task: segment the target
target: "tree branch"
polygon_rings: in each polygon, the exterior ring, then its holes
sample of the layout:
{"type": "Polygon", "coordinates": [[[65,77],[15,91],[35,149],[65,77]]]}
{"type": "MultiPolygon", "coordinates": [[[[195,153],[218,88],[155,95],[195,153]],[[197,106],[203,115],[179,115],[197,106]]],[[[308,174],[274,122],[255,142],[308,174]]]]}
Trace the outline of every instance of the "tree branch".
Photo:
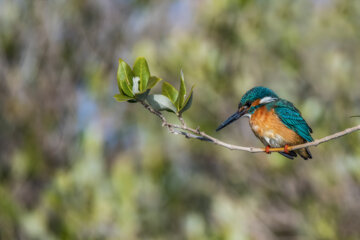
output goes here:
{"type": "MultiPolygon", "coordinates": [[[[140,101],[141,104],[152,113],[159,117],[161,119],[163,127],[167,127],[170,133],[175,134],[179,134],[183,135],[187,138],[191,138],[214,143],[215,144],[227,148],[231,150],[238,150],[245,151],[253,153],[266,152],[265,148],[247,147],[230,144],[222,141],[209,135],[204,132],[200,131],[199,128],[195,129],[188,127],[185,122],[181,115],[182,114],[176,114],[179,120],[181,125],[169,123],[161,112],[157,111],[144,101],[140,101]]],[[[313,141],[298,145],[289,146],[287,149],[288,151],[295,150],[307,147],[319,146],[318,145],[354,132],[360,130],[360,125],[357,126],[350,128],[344,130],[322,138],[313,141]]],[[[286,150],[283,148],[269,148],[268,152],[283,152],[286,150]]]]}

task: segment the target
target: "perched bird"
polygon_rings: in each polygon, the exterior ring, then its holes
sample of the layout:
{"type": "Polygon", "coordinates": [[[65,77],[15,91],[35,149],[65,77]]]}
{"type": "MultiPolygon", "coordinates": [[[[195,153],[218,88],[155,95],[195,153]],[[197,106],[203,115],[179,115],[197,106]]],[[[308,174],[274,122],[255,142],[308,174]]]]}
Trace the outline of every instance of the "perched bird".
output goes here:
{"type": "Polygon", "coordinates": [[[278,152],[288,158],[293,159],[298,154],[305,160],[312,158],[310,151],[306,148],[290,151],[287,150],[288,146],[301,144],[307,142],[312,142],[313,140],[311,135],[312,129],[303,118],[299,110],[290,102],[284,99],[279,98],[272,90],[264,87],[254,87],[245,93],[238,106],[238,110],[218,127],[215,131],[218,131],[243,116],[249,117],[250,126],[255,135],[266,147],[266,152],[269,153],[269,148],[284,147],[284,152],[278,152]]]}

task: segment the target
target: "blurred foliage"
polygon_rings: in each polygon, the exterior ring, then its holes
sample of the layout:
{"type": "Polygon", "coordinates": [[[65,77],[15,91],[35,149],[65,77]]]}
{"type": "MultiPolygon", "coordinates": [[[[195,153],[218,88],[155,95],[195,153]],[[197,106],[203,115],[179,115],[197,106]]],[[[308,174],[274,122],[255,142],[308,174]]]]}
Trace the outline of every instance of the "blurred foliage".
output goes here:
{"type": "MultiPolygon", "coordinates": [[[[172,85],[178,84],[180,68],[185,72],[187,83],[197,85],[192,107],[183,114],[188,123],[226,141],[243,145],[262,146],[250,131],[245,119],[216,135],[214,128],[235,109],[242,94],[255,85],[268,86],[282,97],[291,100],[301,111],[314,130],[314,137],[318,138],[359,123],[359,118],[348,118],[360,113],[360,47],[360,2],[336,0],[282,0],[166,1],[96,0],[52,1],[0,0],[0,229],[0,239],[261,239],[360,239],[360,209],[360,136],[356,133],[312,149],[314,159],[310,161],[291,161],[277,154],[269,155],[230,151],[210,144],[175,136],[162,129],[158,119],[136,104],[118,103],[111,97],[119,92],[116,80],[119,56],[129,63],[135,62],[137,56],[144,56],[148,61],[152,76],[159,76],[172,85]]],[[[153,88],[155,94],[163,91],[159,84],[153,88]]]]}

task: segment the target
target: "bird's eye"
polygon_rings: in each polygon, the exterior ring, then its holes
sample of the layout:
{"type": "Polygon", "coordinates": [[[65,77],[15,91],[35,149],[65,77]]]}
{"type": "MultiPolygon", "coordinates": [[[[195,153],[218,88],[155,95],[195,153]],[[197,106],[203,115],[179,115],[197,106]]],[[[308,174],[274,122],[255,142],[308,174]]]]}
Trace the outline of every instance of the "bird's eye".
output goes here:
{"type": "Polygon", "coordinates": [[[249,108],[251,105],[251,103],[250,102],[246,102],[245,106],[249,108]]]}

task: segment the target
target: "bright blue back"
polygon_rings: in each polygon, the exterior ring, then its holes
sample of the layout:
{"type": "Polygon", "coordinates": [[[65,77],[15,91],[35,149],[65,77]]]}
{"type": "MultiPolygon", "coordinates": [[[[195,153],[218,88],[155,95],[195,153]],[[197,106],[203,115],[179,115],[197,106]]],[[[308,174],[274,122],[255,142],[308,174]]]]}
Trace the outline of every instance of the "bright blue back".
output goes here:
{"type": "Polygon", "coordinates": [[[312,129],[310,127],[301,115],[300,111],[290,102],[286,100],[282,99],[279,99],[274,102],[272,102],[266,105],[266,106],[269,110],[274,107],[275,112],[279,117],[284,124],[290,129],[294,131],[305,140],[308,142],[312,142],[313,140],[312,136],[309,134],[312,133],[312,129]]]}

